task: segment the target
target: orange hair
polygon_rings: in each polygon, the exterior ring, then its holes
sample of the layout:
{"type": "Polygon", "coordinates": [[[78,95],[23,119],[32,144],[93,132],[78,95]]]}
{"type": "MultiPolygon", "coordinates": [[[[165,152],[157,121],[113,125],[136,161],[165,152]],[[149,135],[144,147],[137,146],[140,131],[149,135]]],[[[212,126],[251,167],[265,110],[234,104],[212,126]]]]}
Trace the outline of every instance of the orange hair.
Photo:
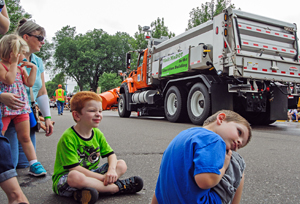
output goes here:
{"type": "Polygon", "coordinates": [[[87,91],[83,91],[76,93],[71,99],[70,104],[72,113],[74,111],[75,111],[81,114],[81,111],[84,107],[86,102],[93,100],[100,102],[102,102],[102,98],[97,94],[95,92],[87,91]]]}

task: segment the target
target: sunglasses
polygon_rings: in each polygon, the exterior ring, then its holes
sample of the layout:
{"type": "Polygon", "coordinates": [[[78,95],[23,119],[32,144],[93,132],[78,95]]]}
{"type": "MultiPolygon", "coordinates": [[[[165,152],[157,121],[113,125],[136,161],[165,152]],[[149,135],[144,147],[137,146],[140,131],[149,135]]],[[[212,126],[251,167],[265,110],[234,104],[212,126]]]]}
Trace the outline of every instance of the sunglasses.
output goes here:
{"type": "Polygon", "coordinates": [[[38,40],[38,41],[42,42],[44,40],[44,36],[37,35],[27,34],[28,36],[32,36],[37,38],[38,40]]]}

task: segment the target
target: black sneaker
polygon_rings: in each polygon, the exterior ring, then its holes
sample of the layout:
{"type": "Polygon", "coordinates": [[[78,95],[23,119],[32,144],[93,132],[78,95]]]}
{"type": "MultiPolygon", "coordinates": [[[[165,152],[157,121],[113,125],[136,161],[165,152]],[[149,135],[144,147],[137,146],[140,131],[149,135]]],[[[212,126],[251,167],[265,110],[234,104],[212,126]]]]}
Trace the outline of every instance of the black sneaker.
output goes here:
{"type": "Polygon", "coordinates": [[[92,188],[84,188],[79,190],[78,190],[74,192],[73,196],[75,200],[81,204],[94,204],[98,199],[98,191],[96,189],[92,188]]]}
{"type": "Polygon", "coordinates": [[[136,176],[123,180],[118,180],[114,183],[119,187],[119,192],[116,194],[131,194],[141,191],[143,187],[143,181],[140,177],[136,176]]]}

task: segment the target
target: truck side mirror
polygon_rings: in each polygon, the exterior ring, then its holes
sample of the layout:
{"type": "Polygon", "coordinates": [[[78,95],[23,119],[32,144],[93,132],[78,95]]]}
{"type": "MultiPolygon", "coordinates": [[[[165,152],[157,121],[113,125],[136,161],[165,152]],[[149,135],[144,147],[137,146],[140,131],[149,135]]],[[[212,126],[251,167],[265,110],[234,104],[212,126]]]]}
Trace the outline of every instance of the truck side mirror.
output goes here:
{"type": "Polygon", "coordinates": [[[131,57],[131,53],[126,53],[126,68],[129,69],[130,69],[131,57]]]}

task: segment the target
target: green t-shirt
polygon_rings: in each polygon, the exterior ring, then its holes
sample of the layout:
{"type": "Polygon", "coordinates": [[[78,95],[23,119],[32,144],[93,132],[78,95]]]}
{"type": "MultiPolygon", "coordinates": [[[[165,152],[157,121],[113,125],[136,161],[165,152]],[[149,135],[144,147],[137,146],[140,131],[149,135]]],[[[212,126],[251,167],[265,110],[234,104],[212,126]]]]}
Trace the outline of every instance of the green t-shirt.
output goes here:
{"type": "Polygon", "coordinates": [[[91,170],[97,168],[100,161],[100,156],[103,158],[108,156],[114,153],[112,149],[107,142],[102,132],[97,128],[93,128],[91,137],[87,139],[81,137],[72,126],[64,132],[57,145],[56,158],[54,168],[54,172],[52,177],[53,185],[53,192],[58,193],[57,189],[57,185],[59,180],[61,176],[68,173],[70,168],[73,168],[79,165],[87,169],[91,170]]]}

